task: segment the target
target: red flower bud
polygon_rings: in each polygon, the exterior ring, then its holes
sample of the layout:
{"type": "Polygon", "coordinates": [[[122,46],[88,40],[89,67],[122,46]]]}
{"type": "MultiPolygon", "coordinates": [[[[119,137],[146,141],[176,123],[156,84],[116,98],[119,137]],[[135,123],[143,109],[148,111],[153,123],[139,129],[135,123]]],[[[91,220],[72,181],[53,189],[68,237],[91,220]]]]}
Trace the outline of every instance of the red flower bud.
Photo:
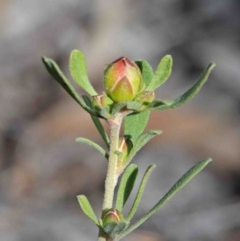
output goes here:
{"type": "Polygon", "coordinates": [[[143,83],[141,72],[137,65],[135,63],[124,57],[121,57],[108,66],[105,72],[104,80],[104,84],[107,94],[111,97],[113,101],[118,102],[129,101],[133,100],[138,93],[143,90],[144,86],[144,81],[143,83]]]}

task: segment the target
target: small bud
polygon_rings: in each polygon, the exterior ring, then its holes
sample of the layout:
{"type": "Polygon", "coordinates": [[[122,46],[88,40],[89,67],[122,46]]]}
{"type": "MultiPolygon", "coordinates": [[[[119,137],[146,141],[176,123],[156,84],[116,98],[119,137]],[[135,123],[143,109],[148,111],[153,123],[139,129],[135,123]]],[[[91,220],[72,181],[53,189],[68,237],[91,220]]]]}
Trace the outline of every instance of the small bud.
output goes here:
{"type": "Polygon", "coordinates": [[[122,138],[119,138],[118,149],[119,156],[118,161],[119,164],[124,162],[126,159],[132,147],[132,141],[131,143],[130,139],[124,137],[120,137],[122,138]]]}
{"type": "Polygon", "coordinates": [[[127,139],[123,137],[124,138],[119,138],[119,146],[118,144],[119,148],[118,149],[119,153],[121,153],[119,160],[120,161],[124,161],[128,155],[129,153],[129,145],[127,144],[130,144],[128,140],[129,139],[127,139]]]}
{"type": "Polygon", "coordinates": [[[107,93],[112,99],[115,102],[131,101],[135,98],[137,94],[145,88],[144,81],[143,83],[141,72],[137,65],[135,63],[124,57],[121,57],[108,66],[106,70],[105,69],[104,84],[107,93]]]}
{"type": "Polygon", "coordinates": [[[118,147],[119,145],[118,152],[118,162],[117,160],[118,165],[117,170],[117,174],[120,175],[123,170],[124,169],[126,165],[125,161],[126,161],[128,154],[129,156],[130,151],[132,148],[132,141],[131,143],[130,139],[122,137],[123,138],[119,138],[119,142],[118,147]]]}
{"type": "Polygon", "coordinates": [[[141,93],[135,98],[135,101],[144,105],[147,105],[151,103],[155,98],[155,93],[152,91],[145,91],[141,93]]]}
{"type": "Polygon", "coordinates": [[[109,97],[104,94],[102,95],[94,96],[92,100],[92,103],[95,108],[99,110],[103,109],[110,106],[112,103],[113,105],[113,102],[109,97]]]}
{"type": "Polygon", "coordinates": [[[115,209],[111,208],[113,209],[109,209],[105,215],[103,219],[103,224],[104,226],[109,223],[111,222],[115,222],[118,223],[125,220],[124,219],[124,218],[122,214],[119,210],[115,209]]]}

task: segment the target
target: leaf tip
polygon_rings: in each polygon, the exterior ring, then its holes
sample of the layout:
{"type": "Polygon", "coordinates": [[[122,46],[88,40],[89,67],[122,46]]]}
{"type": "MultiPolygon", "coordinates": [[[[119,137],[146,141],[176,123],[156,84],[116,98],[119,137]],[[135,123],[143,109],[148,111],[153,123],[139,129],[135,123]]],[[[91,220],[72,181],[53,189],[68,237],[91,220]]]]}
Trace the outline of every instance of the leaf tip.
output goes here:
{"type": "Polygon", "coordinates": [[[213,161],[213,159],[209,157],[210,158],[206,158],[205,161],[207,163],[209,163],[213,161]]]}
{"type": "Polygon", "coordinates": [[[42,56],[41,59],[44,64],[48,62],[49,60],[49,58],[45,56],[42,56]]]}
{"type": "Polygon", "coordinates": [[[216,63],[212,61],[209,65],[209,68],[212,69],[216,66],[216,63]]]}
{"type": "Polygon", "coordinates": [[[167,58],[171,60],[172,62],[172,56],[170,55],[166,55],[165,58],[167,58]]]}
{"type": "MultiPolygon", "coordinates": [[[[169,63],[172,67],[173,61],[173,59],[171,55],[165,55],[163,58],[164,61],[168,61],[169,62],[168,65],[169,63]]],[[[171,72],[171,69],[170,70],[171,72]]]]}
{"type": "Polygon", "coordinates": [[[211,161],[212,163],[212,158],[207,158],[203,160],[199,162],[199,163],[201,167],[201,169],[205,168],[211,161]]]}
{"type": "Polygon", "coordinates": [[[77,195],[77,199],[80,199],[85,196],[83,195],[77,195]]]}

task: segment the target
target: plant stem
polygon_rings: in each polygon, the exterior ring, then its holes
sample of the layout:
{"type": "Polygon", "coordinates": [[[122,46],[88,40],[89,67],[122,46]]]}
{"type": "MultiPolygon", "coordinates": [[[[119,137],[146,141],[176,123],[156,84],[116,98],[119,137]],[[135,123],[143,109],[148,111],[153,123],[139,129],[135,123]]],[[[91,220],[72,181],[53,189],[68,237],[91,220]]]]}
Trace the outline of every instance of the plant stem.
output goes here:
{"type": "MultiPolygon", "coordinates": [[[[124,115],[120,113],[117,113],[112,119],[108,120],[109,126],[110,124],[110,137],[109,141],[110,147],[108,162],[108,166],[106,178],[105,183],[105,190],[103,203],[102,212],[102,217],[103,219],[104,212],[109,209],[112,208],[114,195],[114,191],[117,181],[117,163],[118,157],[117,153],[118,147],[119,135],[121,127],[122,120],[124,115]]],[[[103,231],[99,230],[98,241],[109,241],[111,240],[103,231]]]]}
{"type": "Polygon", "coordinates": [[[108,167],[105,184],[105,192],[104,196],[103,207],[102,208],[103,212],[108,209],[112,208],[113,201],[114,195],[114,191],[117,181],[117,163],[118,157],[117,152],[118,148],[119,134],[123,117],[122,113],[117,113],[114,117],[114,118],[108,121],[110,126],[110,149],[108,163],[108,167]]]}
{"type": "Polygon", "coordinates": [[[99,229],[98,241],[108,241],[108,238],[106,234],[104,234],[104,232],[100,230],[99,229]]]}

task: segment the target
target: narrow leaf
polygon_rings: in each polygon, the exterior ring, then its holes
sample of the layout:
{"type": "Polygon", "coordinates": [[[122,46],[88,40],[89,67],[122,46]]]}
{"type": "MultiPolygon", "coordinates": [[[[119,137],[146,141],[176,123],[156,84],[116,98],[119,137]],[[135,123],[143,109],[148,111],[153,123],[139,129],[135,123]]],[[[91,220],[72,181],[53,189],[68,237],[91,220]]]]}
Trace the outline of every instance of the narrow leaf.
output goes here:
{"type": "Polygon", "coordinates": [[[154,137],[157,135],[159,135],[163,132],[160,130],[152,130],[144,132],[143,133],[139,135],[134,145],[127,158],[126,164],[127,163],[129,163],[139,150],[146,144],[154,137]]]}
{"type": "Polygon", "coordinates": [[[138,173],[138,169],[137,165],[133,164],[131,164],[126,170],[123,175],[121,179],[121,181],[118,190],[116,204],[116,209],[117,209],[121,212],[124,206],[130,195],[132,190],[138,173]]]}
{"type": "Polygon", "coordinates": [[[145,83],[146,87],[148,86],[153,78],[154,75],[153,72],[152,68],[147,61],[143,60],[139,60],[134,62],[137,64],[141,71],[144,83],[145,83]]]}
{"type": "Polygon", "coordinates": [[[155,89],[163,84],[169,77],[171,73],[172,69],[172,65],[173,61],[171,56],[169,55],[167,55],[163,57],[158,66],[154,76],[152,79],[151,83],[149,85],[146,90],[151,91],[155,90],[155,89]]]}
{"type": "Polygon", "coordinates": [[[81,138],[76,138],[75,141],[78,142],[84,143],[99,151],[107,160],[108,158],[108,153],[100,146],[96,143],[88,139],[80,137],[81,138]]]}
{"type": "Polygon", "coordinates": [[[64,75],[61,71],[58,65],[52,60],[46,57],[43,57],[42,60],[46,68],[53,78],[68,92],[70,96],[86,110],[90,113],[95,114],[95,112],[91,109],[85,105],[84,101],[82,99],[78,94],[67,78],[64,75]]]}
{"type": "Polygon", "coordinates": [[[210,63],[209,65],[204,71],[201,75],[196,83],[187,91],[184,94],[177,98],[171,101],[165,101],[164,100],[165,104],[160,104],[158,107],[157,105],[154,107],[150,109],[152,110],[163,110],[177,107],[184,104],[192,99],[200,90],[204,84],[207,80],[212,70],[215,66],[215,63],[210,63]]]}
{"type": "Polygon", "coordinates": [[[71,52],[69,66],[71,74],[74,80],[88,93],[92,96],[97,95],[97,92],[95,91],[88,78],[86,67],[86,64],[84,55],[78,50],[74,50],[71,52]]]}
{"type": "Polygon", "coordinates": [[[82,195],[78,195],[80,196],[77,196],[78,200],[79,203],[83,212],[97,225],[99,225],[98,219],[97,218],[86,196],[82,195]]]}
{"type": "Polygon", "coordinates": [[[144,130],[148,122],[149,117],[150,113],[149,111],[144,111],[146,112],[142,112],[131,115],[126,116],[124,119],[124,136],[129,137],[134,145],[135,142],[137,138],[144,130]]]}
{"type": "Polygon", "coordinates": [[[144,190],[148,179],[151,173],[154,169],[157,166],[155,165],[150,165],[147,169],[143,177],[137,194],[131,209],[127,217],[126,216],[126,221],[130,221],[134,215],[138,207],[144,190]]]}
{"type": "Polygon", "coordinates": [[[183,175],[174,185],[158,203],[144,216],[134,224],[132,225],[121,234],[118,240],[122,238],[134,230],[138,227],[144,222],[152,215],[156,212],[172,197],[182,188],[210,162],[213,160],[210,158],[206,158],[208,159],[203,160],[198,163],[183,175]]]}
{"type": "MultiPolygon", "coordinates": [[[[109,148],[109,140],[108,136],[103,127],[99,119],[99,118],[94,115],[91,114],[91,118],[94,124],[99,132],[107,147],[109,148]]],[[[89,108],[92,108],[92,103],[90,99],[86,96],[83,96],[83,98],[85,102],[89,108]]]]}

